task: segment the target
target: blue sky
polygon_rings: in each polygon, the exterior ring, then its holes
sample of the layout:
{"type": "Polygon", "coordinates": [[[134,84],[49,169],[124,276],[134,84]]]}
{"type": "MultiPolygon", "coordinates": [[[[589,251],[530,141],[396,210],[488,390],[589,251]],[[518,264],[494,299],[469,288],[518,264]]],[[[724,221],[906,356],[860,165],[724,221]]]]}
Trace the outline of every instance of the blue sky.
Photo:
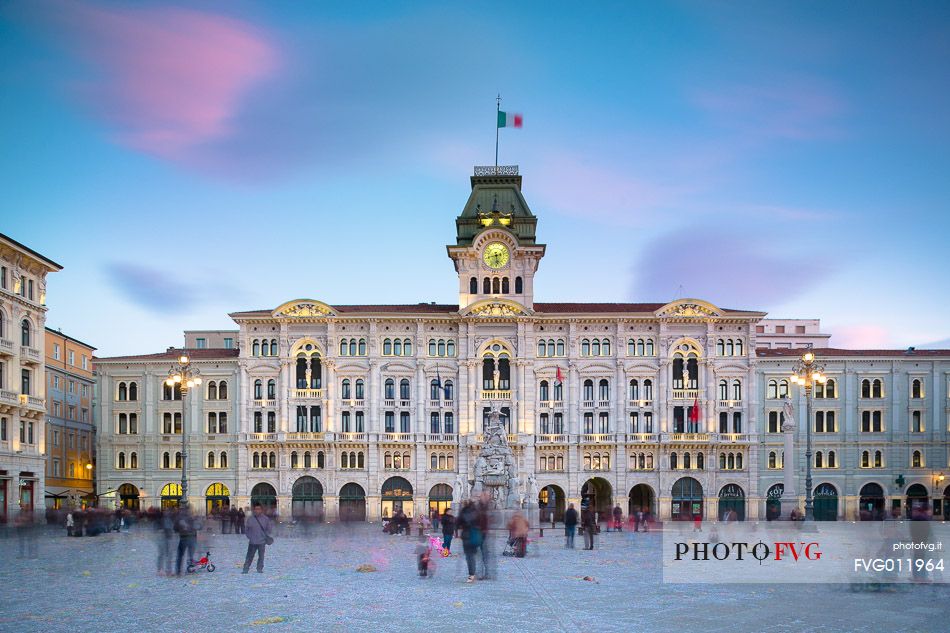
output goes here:
{"type": "Polygon", "coordinates": [[[312,297],[331,303],[456,302],[457,281],[443,246],[454,238],[454,220],[467,198],[472,165],[493,162],[495,94],[503,95],[503,109],[524,113],[524,129],[501,131],[501,163],[520,165],[527,200],[539,218],[539,239],[549,245],[535,284],[537,300],[662,301],[693,295],[727,307],[767,310],[774,317],[820,317],[834,344],[869,347],[917,345],[950,339],[949,216],[950,184],[950,3],[522,3],[42,2],[0,4],[0,230],[66,266],[50,278],[48,323],[98,347],[102,355],[151,352],[180,342],[182,329],[233,327],[228,311],[273,307],[291,298],[312,297]]]}

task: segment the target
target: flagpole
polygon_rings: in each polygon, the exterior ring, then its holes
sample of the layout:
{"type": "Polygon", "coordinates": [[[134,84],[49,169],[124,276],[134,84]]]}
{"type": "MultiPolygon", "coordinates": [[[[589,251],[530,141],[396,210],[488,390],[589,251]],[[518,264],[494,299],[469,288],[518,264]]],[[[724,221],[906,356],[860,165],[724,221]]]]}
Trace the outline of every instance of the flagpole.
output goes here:
{"type": "Polygon", "coordinates": [[[495,159],[495,163],[496,173],[497,175],[498,159],[499,133],[498,119],[500,114],[500,93],[499,93],[496,100],[496,138],[495,159]]]}

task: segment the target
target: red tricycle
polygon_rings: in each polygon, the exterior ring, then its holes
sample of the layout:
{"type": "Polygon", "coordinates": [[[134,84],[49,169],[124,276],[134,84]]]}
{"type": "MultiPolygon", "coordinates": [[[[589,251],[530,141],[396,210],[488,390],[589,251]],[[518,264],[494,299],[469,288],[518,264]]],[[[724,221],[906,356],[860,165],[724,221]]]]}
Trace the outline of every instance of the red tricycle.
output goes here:
{"type": "Polygon", "coordinates": [[[215,565],[210,560],[210,552],[206,552],[206,555],[197,560],[190,561],[187,567],[187,573],[194,573],[200,569],[204,569],[208,572],[215,572],[215,565]]]}

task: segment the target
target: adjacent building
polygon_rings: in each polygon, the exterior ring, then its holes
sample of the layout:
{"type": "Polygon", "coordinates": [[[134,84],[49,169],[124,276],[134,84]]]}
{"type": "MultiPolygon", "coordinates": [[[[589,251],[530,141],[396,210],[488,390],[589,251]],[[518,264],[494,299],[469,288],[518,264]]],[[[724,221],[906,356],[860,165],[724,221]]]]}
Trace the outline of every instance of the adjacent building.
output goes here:
{"type": "MultiPolygon", "coordinates": [[[[458,304],[340,305],[298,298],[272,308],[231,313],[237,332],[186,332],[186,346],[151,355],[99,359],[99,488],[129,507],[177,504],[183,450],[187,456],[190,502],[208,511],[219,505],[260,503],[275,506],[282,516],[319,513],[331,518],[377,520],[401,509],[410,514],[446,507],[459,492],[465,495],[490,411],[499,409],[523,479],[535,476],[542,508],[559,516],[567,503],[590,504],[597,510],[645,508],[663,519],[715,518],[731,508],[743,519],[767,518],[781,473],[781,417],[786,395],[804,412],[801,394],[784,383],[803,344],[828,344],[816,321],[769,322],[762,311],[726,309],[696,298],[654,303],[541,302],[534,292],[534,278],[547,247],[536,239],[537,220],[522,194],[517,168],[476,168],[470,196],[456,220],[456,238],[446,249],[458,279],[458,304]],[[185,397],[163,382],[178,355],[186,354],[205,381],[185,397]]],[[[816,481],[825,499],[833,488],[839,501],[822,505],[823,518],[857,517],[868,484],[876,484],[885,509],[899,505],[948,466],[949,351],[908,353],[818,350],[835,382],[816,404],[816,481]]],[[[943,511],[945,491],[929,484],[926,501],[943,511]]],[[[804,454],[803,425],[799,425],[796,453],[804,454]]]]}
{"type": "Polygon", "coordinates": [[[63,269],[59,264],[5,235],[0,234],[0,521],[10,520],[19,509],[31,511],[42,507],[45,494],[46,440],[44,420],[46,412],[45,363],[46,275],[63,269]]]}
{"type": "Polygon", "coordinates": [[[95,386],[92,361],[95,348],[57,330],[45,329],[46,404],[47,414],[45,435],[47,448],[45,498],[47,508],[80,507],[95,504],[94,476],[94,453],[95,443],[93,417],[93,397],[95,386]]]}

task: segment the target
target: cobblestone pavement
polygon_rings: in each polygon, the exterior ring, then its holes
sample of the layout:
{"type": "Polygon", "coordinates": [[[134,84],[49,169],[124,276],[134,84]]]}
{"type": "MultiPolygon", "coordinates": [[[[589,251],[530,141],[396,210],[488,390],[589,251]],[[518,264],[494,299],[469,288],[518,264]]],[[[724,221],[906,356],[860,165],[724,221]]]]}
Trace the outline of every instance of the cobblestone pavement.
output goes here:
{"type": "Polygon", "coordinates": [[[465,584],[465,560],[459,555],[439,561],[434,578],[418,579],[415,569],[416,537],[382,535],[378,525],[324,526],[311,537],[284,536],[267,550],[265,574],[240,574],[246,543],[244,536],[201,533],[198,551],[210,550],[218,571],[170,578],[156,576],[154,534],[145,527],[96,537],[70,538],[51,530],[37,540],[38,558],[18,559],[18,541],[12,534],[0,539],[0,585],[4,588],[0,611],[0,631],[211,631],[241,629],[348,631],[598,631],[800,632],[805,631],[947,631],[950,620],[950,588],[946,585],[908,586],[889,592],[853,592],[847,587],[820,585],[664,585],[661,579],[659,534],[602,533],[593,552],[563,549],[563,536],[549,532],[533,544],[526,559],[501,558],[501,542],[496,540],[497,580],[465,584]],[[355,570],[360,564],[372,564],[378,571],[363,574],[355,570]]]}

